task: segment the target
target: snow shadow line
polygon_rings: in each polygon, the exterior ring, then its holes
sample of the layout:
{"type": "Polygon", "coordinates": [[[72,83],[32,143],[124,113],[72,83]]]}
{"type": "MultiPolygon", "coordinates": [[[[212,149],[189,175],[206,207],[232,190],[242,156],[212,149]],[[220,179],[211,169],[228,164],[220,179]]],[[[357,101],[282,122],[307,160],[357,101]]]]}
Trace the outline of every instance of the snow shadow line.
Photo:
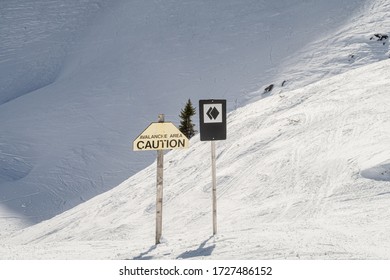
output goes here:
{"type": "MultiPolygon", "coordinates": [[[[197,249],[193,250],[186,251],[179,255],[176,259],[184,259],[202,256],[210,256],[215,248],[216,246],[215,244],[205,247],[205,245],[215,236],[211,236],[206,240],[201,243],[197,249]]],[[[142,252],[137,256],[132,259],[135,260],[149,260],[153,259],[153,256],[148,256],[148,254],[155,250],[157,247],[157,245],[152,245],[147,251],[143,252],[142,252]]]]}
{"type": "Polygon", "coordinates": [[[202,242],[198,248],[194,250],[187,251],[179,255],[176,259],[184,259],[196,257],[201,256],[210,256],[217,245],[213,244],[210,246],[205,247],[205,246],[209,240],[210,241],[214,236],[212,236],[206,240],[202,242]]]}
{"type": "Polygon", "coordinates": [[[148,254],[157,248],[157,245],[154,245],[150,247],[147,251],[143,252],[142,252],[137,256],[132,259],[134,260],[149,260],[154,258],[151,256],[147,256],[148,254]]]}

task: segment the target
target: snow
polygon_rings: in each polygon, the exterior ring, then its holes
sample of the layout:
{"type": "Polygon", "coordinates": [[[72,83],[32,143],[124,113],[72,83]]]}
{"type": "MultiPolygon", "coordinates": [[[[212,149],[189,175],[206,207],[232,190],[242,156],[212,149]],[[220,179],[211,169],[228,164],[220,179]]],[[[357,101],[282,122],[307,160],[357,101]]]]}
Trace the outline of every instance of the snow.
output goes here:
{"type": "Polygon", "coordinates": [[[91,1],[58,1],[51,7],[44,0],[35,6],[32,1],[2,1],[0,33],[7,43],[0,46],[0,83],[2,102],[0,106],[0,211],[1,217],[0,250],[2,259],[189,259],[389,259],[390,241],[386,230],[389,226],[389,141],[389,41],[369,40],[376,33],[389,34],[388,1],[215,1],[126,1],[109,4],[91,1]],[[228,116],[228,140],[217,142],[218,234],[211,237],[210,144],[193,137],[188,150],[169,151],[165,156],[163,243],[154,247],[155,191],[155,163],[144,169],[156,157],[154,152],[131,152],[131,141],[162,112],[169,121],[176,121],[184,101],[210,97],[227,99],[230,112],[228,116]],[[276,85],[270,94],[262,94],[268,84],[276,85]],[[42,19],[38,11],[51,16],[42,19]],[[48,57],[45,49],[56,55],[48,57]],[[33,27],[26,30],[24,24],[33,27]]]}
{"type": "Polygon", "coordinates": [[[165,155],[163,243],[154,247],[155,187],[155,164],[136,174],[115,188],[52,219],[15,233],[0,250],[6,258],[112,259],[184,259],[188,258],[241,259],[389,259],[390,240],[387,233],[390,215],[388,207],[390,180],[369,179],[361,169],[372,164],[371,170],[388,167],[388,147],[390,143],[388,106],[390,102],[388,72],[390,61],[386,60],[339,75],[282,95],[275,95],[248,105],[228,115],[228,139],[217,143],[218,235],[211,237],[210,146],[208,142],[201,142],[197,136],[191,140],[191,147],[186,151],[176,150],[165,155]]]}

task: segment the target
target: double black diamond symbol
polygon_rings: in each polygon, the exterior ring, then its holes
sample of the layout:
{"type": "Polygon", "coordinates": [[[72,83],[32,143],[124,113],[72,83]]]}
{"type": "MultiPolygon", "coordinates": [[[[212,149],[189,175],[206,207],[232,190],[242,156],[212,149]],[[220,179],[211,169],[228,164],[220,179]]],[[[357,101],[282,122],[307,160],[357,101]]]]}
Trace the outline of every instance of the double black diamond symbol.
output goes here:
{"type": "Polygon", "coordinates": [[[218,117],[218,116],[220,112],[215,108],[217,107],[210,107],[207,112],[206,114],[210,119],[211,120],[215,119],[214,120],[218,117]]]}

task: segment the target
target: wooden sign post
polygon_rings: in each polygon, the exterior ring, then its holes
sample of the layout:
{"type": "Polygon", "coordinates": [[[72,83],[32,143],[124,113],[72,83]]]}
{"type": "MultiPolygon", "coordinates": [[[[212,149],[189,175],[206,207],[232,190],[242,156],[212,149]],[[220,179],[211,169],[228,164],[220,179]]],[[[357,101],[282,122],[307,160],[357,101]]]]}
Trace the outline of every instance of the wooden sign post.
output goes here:
{"type": "Polygon", "coordinates": [[[226,140],[227,135],[226,114],[226,100],[219,100],[212,99],[208,100],[199,100],[200,131],[200,141],[211,141],[211,158],[212,180],[212,209],[213,231],[213,235],[217,235],[217,208],[216,185],[216,148],[215,141],[220,140],[226,140]]]}
{"type": "MultiPolygon", "coordinates": [[[[164,154],[164,150],[157,150],[157,170],[156,185],[157,189],[156,202],[156,238],[155,243],[156,245],[160,243],[160,240],[162,232],[162,221],[163,199],[163,170],[164,154]]],[[[164,120],[164,116],[165,115],[161,114],[158,117],[158,122],[163,124],[164,120]]]]}
{"type": "Polygon", "coordinates": [[[212,173],[212,203],[213,223],[213,235],[216,235],[217,231],[217,209],[216,190],[216,154],[215,141],[211,141],[211,153],[212,173]]]}
{"type": "Polygon", "coordinates": [[[156,220],[155,241],[155,245],[159,244],[162,234],[162,223],[163,201],[163,174],[164,150],[189,148],[189,139],[183,134],[170,122],[165,122],[164,114],[158,114],[158,122],[150,124],[133,142],[133,150],[138,151],[157,150],[157,161],[156,184],[156,220]]]}

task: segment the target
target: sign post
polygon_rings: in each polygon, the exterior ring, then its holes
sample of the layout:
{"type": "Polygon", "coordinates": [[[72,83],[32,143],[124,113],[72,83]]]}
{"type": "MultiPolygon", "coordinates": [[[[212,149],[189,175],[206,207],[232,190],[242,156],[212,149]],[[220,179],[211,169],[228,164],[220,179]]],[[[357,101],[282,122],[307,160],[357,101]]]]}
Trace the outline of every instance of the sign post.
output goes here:
{"type": "Polygon", "coordinates": [[[157,150],[157,161],[156,184],[156,226],[155,243],[156,245],[160,243],[162,232],[162,223],[163,201],[163,172],[164,150],[188,148],[189,144],[188,138],[170,122],[165,122],[164,114],[160,114],[158,117],[158,122],[150,124],[133,142],[133,150],[138,151],[157,150]]]}
{"type": "Polygon", "coordinates": [[[212,208],[213,230],[213,235],[216,235],[217,231],[217,209],[216,186],[216,148],[215,141],[220,140],[225,140],[227,132],[226,119],[226,100],[215,100],[213,99],[209,100],[199,100],[200,132],[200,141],[211,141],[211,158],[212,180],[212,208]]]}
{"type": "Polygon", "coordinates": [[[212,203],[213,223],[213,235],[216,235],[217,231],[217,211],[216,192],[216,154],[215,141],[211,141],[211,153],[212,173],[212,203]]]}
{"type": "MultiPolygon", "coordinates": [[[[157,190],[156,201],[156,228],[155,243],[156,245],[160,243],[160,239],[162,234],[162,219],[163,191],[163,169],[164,155],[164,151],[162,150],[157,150],[157,167],[156,186],[157,190]]],[[[158,122],[160,123],[164,123],[164,116],[165,115],[161,114],[158,117],[158,122]]]]}

